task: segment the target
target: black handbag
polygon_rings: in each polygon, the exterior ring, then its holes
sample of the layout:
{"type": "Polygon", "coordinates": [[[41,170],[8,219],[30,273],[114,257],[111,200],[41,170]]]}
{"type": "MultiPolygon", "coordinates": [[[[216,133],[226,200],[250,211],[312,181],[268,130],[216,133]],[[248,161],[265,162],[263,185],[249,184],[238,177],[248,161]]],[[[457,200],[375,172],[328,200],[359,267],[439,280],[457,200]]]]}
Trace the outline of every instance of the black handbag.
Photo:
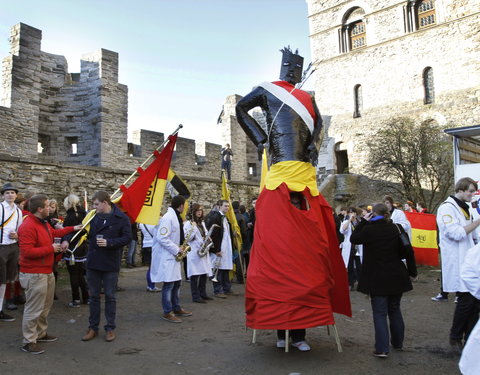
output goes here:
{"type": "Polygon", "coordinates": [[[401,242],[404,247],[408,247],[412,245],[411,244],[408,234],[403,230],[403,227],[401,231],[399,224],[395,224],[396,227],[399,232],[399,237],[401,242]]]}

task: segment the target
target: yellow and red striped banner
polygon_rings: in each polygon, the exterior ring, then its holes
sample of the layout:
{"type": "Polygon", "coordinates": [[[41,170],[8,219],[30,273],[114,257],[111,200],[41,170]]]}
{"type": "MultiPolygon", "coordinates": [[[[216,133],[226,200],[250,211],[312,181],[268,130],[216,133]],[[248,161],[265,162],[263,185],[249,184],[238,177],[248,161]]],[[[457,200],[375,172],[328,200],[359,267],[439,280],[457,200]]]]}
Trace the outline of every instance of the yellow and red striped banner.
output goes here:
{"type": "Polygon", "coordinates": [[[415,254],[416,263],[422,265],[439,266],[439,262],[437,238],[436,216],[432,214],[419,213],[405,212],[407,218],[411,224],[412,230],[412,236],[411,241],[415,254]]]}

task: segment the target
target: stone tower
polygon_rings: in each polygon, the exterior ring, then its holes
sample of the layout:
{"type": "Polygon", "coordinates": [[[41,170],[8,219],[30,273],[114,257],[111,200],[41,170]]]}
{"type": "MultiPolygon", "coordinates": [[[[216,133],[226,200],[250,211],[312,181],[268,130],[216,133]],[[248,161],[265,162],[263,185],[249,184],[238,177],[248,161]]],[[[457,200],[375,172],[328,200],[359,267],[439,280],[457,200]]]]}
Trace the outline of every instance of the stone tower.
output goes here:
{"type": "Polygon", "coordinates": [[[104,49],[82,57],[80,73],[69,73],[66,57],[41,51],[42,31],[33,27],[20,23],[12,27],[10,39],[11,46],[10,55],[3,60],[2,82],[5,94],[0,103],[0,130],[3,135],[0,141],[1,152],[7,154],[45,162],[66,162],[114,168],[118,166],[118,160],[127,158],[127,86],[118,83],[118,54],[104,49]]]}
{"type": "MultiPolygon", "coordinates": [[[[259,181],[261,172],[260,165],[257,156],[257,148],[246,135],[237,120],[235,112],[235,106],[242,97],[235,94],[227,97],[223,106],[223,109],[219,117],[218,122],[221,127],[222,141],[222,145],[230,144],[234,155],[232,162],[232,180],[237,181],[259,181]]],[[[221,164],[221,159],[219,154],[219,171],[221,164]]]]}
{"type": "Polygon", "coordinates": [[[419,121],[434,121],[445,128],[480,124],[480,35],[478,31],[480,22],[480,0],[444,0],[372,1],[307,0],[309,12],[310,36],[312,61],[317,62],[317,70],[313,75],[317,104],[323,116],[327,131],[319,161],[319,175],[350,172],[368,175],[364,162],[368,153],[364,143],[387,118],[406,115],[419,121]]]}

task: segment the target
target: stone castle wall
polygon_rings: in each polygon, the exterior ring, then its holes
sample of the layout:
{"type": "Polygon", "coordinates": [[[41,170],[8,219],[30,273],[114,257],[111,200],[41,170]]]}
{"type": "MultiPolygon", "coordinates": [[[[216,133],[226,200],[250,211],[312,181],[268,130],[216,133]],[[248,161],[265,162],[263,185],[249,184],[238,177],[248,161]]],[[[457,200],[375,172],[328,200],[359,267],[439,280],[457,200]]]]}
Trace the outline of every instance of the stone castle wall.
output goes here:
{"type": "Polygon", "coordinates": [[[368,154],[365,143],[387,119],[397,116],[407,116],[419,121],[433,120],[445,128],[480,124],[480,36],[477,31],[480,20],[479,0],[447,0],[435,1],[436,24],[426,28],[408,32],[405,25],[405,16],[407,1],[330,1],[308,0],[312,59],[318,63],[317,71],[313,76],[317,103],[327,126],[327,136],[324,141],[319,160],[319,173],[324,175],[337,172],[335,147],[348,151],[349,172],[370,175],[365,165],[368,154]],[[363,20],[366,26],[366,46],[346,53],[340,53],[339,40],[340,30],[349,10],[360,6],[364,12],[363,20]],[[432,68],[435,98],[433,104],[424,104],[423,70],[428,67],[432,68]],[[354,118],[354,88],[357,84],[362,86],[362,105],[361,116],[354,118]]]}
{"type": "MultiPolygon", "coordinates": [[[[134,170],[164,141],[166,134],[141,129],[133,133],[133,142],[129,144],[127,140],[128,130],[128,87],[118,82],[118,53],[104,49],[81,56],[81,73],[69,73],[66,58],[41,51],[42,30],[20,23],[11,28],[10,44],[11,48],[10,55],[3,60],[2,81],[4,92],[0,102],[0,131],[3,135],[0,139],[0,157],[20,157],[37,163],[66,163],[125,170],[134,170]]],[[[172,161],[172,166],[180,176],[194,176],[202,178],[220,178],[220,151],[222,146],[179,137],[172,161]]],[[[237,181],[258,181],[260,176],[248,176],[246,140],[241,138],[238,125],[227,120],[219,126],[228,135],[225,142],[234,146],[233,179],[237,181]]],[[[225,114],[229,117],[234,111],[234,101],[227,97],[225,114]]]]}
{"type": "MultiPolygon", "coordinates": [[[[88,203],[91,209],[91,197],[96,190],[104,190],[111,194],[130,176],[131,171],[127,170],[86,166],[75,164],[57,164],[41,162],[32,162],[24,158],[12,157],[0,157],[0,181],[5,182],[9,181],[13,182],[20,192],[43,193],[59,202],[60,209],[64,214],[63,203],[64,198],[72,192],[82,198],[87,191],[88,203]]],[[[218,178],[204,178],[193,175],[181,175],[182,178],[189,188],[192,195],[189,202],[197,202],[203,205],[207,212],[212,208],[214,203],[221,198],[221,184],[218,178]]],[[[258,195],[258,183],[250,182],[230,182],[231,200],[238,200],[248,207],[251,200],[258,195]]],[[[166,207],[170,201],[168,191],[166,191],[162,213],[166,211],[166,207]]]]}

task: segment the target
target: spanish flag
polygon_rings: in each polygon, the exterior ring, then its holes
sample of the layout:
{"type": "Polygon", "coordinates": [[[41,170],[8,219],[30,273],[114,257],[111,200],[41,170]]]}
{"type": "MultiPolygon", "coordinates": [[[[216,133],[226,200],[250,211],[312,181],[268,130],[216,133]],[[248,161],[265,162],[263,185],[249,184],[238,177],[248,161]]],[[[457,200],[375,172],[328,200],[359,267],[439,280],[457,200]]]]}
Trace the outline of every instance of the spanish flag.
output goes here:
{"type": "Polygon", "coordinates": [[[153,225],[157,225],[159,220],[165,189],[170,168],[171,160],[175,144],[177,139],[177,135],[169,136],[169,142],[161,152],[154,151],[155,159],[145,170],[138,168],[137,171],[139,176],[128,188],[121,184],[120,188],[123,193],[120,199],[119,203],[128,216],[135,222],[153,225]]]}
{"type": "Polygon", "coordinates": [[[439,264],[437,236],[436,217],[432,214],[405,212],[407,218],[411,224],[412,230],[412,235],[411,242],[414,250],[416,263],[421,265],[438,266],[439,264]]]}

